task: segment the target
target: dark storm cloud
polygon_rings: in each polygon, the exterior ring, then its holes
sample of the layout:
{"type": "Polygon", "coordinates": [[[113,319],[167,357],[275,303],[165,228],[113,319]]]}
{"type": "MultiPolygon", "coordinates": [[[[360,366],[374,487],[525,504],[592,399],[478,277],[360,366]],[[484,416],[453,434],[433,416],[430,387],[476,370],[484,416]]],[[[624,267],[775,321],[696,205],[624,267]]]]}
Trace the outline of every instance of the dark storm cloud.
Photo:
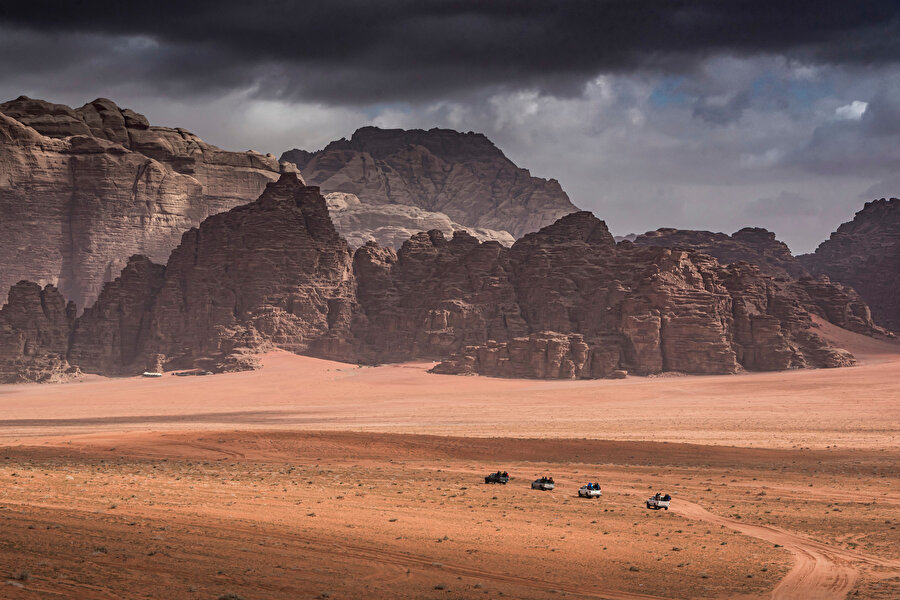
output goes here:
{"type": "MultiPolygon", "coordinates": [[[[562,96],[578,93],[586,79],[602,72],[620,72],[643,68],[688,69],[711,54],[785,54],[812,63],[871,64],[897,61],[900,44],[900,1],[876,0],[852,3],[835,0],[730,0],[594,0],[559,2],[523,0],[466,1],[352,0],[322,2],[158,1],[151,4],[115,1],[32,1],[0,5],[0,33],[18,38],[21,60],[3,60],[6,74],[16,68],[51,72],[75,61],[95,63],[104,75],[149,82],[177,92],[208,93],[258,84],[262,96],[362,104],[375,102],[416,101],[477,89],[511,89],[529,87],[562,96]],[[147,43],[123,44],[122,38],[132,38],[147,43]]],[[[733,117],[735,109],[699,106],[697,115],[715,122],[733,117]]],[[[4,42],[0,47],[7,55],[17,49],[4,42]]]]}

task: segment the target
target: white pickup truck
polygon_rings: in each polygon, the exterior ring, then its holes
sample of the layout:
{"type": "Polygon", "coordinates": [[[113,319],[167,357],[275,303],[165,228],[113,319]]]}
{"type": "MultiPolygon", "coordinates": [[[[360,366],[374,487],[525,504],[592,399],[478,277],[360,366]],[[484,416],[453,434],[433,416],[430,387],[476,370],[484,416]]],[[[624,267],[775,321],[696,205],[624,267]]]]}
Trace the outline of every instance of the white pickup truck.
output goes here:
{"type": "Polygon", "coordinates": [[[589,483],[579,488],[578,493],[578,497],[591,498],[598,498],[602,496],[602,492],[598,483],[589,483]]]}
{"type": "Polygon", "coordinates": [[[531,488],[544,491],[549,491],[555,489],[555,483],[552,477],[542,477],[532,482],[531,488]]]}
{"type": "Polygon", "coordinates": [[[649,509],[656,509],[654,510],[663,509],[668,510],[670,505],[671,497],[669,494],[665,494],[658,493],[646,500],[646,507],[649,509]]]}

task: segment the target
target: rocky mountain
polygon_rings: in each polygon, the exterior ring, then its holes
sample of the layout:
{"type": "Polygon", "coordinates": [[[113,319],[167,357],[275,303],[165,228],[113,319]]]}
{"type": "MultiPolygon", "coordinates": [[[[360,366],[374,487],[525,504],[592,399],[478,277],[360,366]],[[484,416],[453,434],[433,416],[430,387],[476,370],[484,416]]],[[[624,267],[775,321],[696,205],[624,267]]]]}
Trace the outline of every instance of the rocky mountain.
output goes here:
{"type": "Polygon", "coordinates": [[[755,264],[765,273],[777,278],[797,278],[808,275],[807,271],[792,254],[787,245],[777,239],[774,233],[762,228],[746,227],[730,235],[704,231],[663,228],[637,236],[633,241],[639,245],[661,246],[699,251],[715,257],[723,264],[727,264],[743,261],[755,264]]]}
{"type": "MultiPolygon", "coordinates": [[[[368,363],[422,359],[444,360],[435,371],[524,377],[595,378],[672,371],[709,374],[753,370],[844,366],[854,362],[849,353],[833,347],[815,332],[802,285],[793,280],[777,280],[747,262],[723,266],[712,256],[692,251],[614,241],[605,224],[588,212],[575,212],[517,241],[511,248],[460,231],[447,238],[439,229],[413,235],[396,251],[369,241],[353,254],[332,224],[325,199],[315,186],[305,186],[296,174],[285,173],[254,202],[210,217],[185,234],[164,268],[141,256],[132,256],[119,278],[106,284],[97,302],[78,319],[56,290],[25,282],[16,285],[0,317],[6,377],[49,379],[75,368],[110,375],[135,373],[147,369],[198,367],[225,371],[256,367],[255,353],[275,347],[313,356],[368,363]]],[[[826,289],[819,294],[840,314],[842,299],[826,289]]]]}
{"type": "Polygon", "coordinates": [[[876,322],[895,331],[900,331],[900,245],[900,199],[892,198],[867,202],[851,221],[843,224],[811,254],[798,256],[799,260],[813,275],[826,275],[832,280],[853,287],[871,308],[872,314],[876,322]]]}
{"type": "Polygon", "coordinates": [[[0,383],[39,382],[57,381],[76,371],[66,360],[71,329],[75,318],[75,307],[73,303],[67,303],[57,289],[49,284],[43,288],[34,282],[20,281],[10,289],[7,304],[0,309],[0,383]]]}
{"type": "Polygon", "coordinates": [[[0,218],[3,226],[0,238],[0,289],[7,289],[22,278],[55,285],[68,298],[85,307],[97,297],[103,285],[123,269],[127,257],[139,252],[163,264],[186,230],[199,224],[205,217],[257,199],[267,183],[277,178],[280,170],[276,157],[252,152],[227,152],[206,143],[186,130],[151,126],[144,116],[100,98],[77,109],[23,97],[0,105],[0,218]]]}
{"type": "Polygon", "coordinates": [[[354,301],[354,282],[349,249],[332,225],[324,199],[315,187],[305,187],[297,175],[288,173],[269,186],[257,201],[208,218],[198,227],[187,231],[163,269],[143,257],[133,257],[121,277],[105,286],[98,301],[77,322],[69,356],[88,372],[115,373],[153,369],[201,366],[221,370],[233,370],[254,366],[253,352],[275,346],[295,352],[344,358],[350,353],[339,348],[348,338],[354,301]]]}
{"type": "Polygon", "coordinates": [[[415,233],[437,230],[451,236],[454,232],[465,230],[481,241],[496,241],[507,247],[512,245],[516,240],[507,232],[474,227],[466,227],[453,221],[443,213],[431,212],[412,206],[363,204],[353,193],[333,192],[325,195],[331,217],[337,230],[347,241],[351,248],[355,249],[372,240],[382,246],[398,248],[415,233]]]}
{"type": "Polygon", "coordinates": [[[812,277],[800,260],[792,255],[787,245],[776,239],[775,234],[764,229],[747,227],[730,235],[701,231],[664,228],[635,237],[634,244],[667,247],[700,252],[714,257],[722,264],[745,262],[758,266],[762,272],[780,281],[795,280],[796,284],[792,286],[794,293],[807,310],[849,330],[868,335],[890,335],[875,323],[867,304],[853,288],[833,282],[826,276],[812,277]]]}
{"type": "Polygon", "coordinates": [[[522,316],[528,324],[530,335],[469,346],[434,369],[441,373],[477,373],[500,376],[605,377],[622,370],[643,375],[668,371],[692,373],[731,373],[742,369],[771,370],[813,366],[844,366],[852,361],[846,353],[830,347],[813,329],[810,318],[791,283],[777,281],[753,265],[741,263],[724,266],[708,255],[665,247],[641,246],[626,241],[616,244],[603,223],[588,213],[576,213],[516,242],[509,252],[509,263],[522,316]]]}
{"type": "Polygon", "coordinates": [[[281,160],[296,163],[310,184],[319,186],[325,193],[342,192],[355,194],[364,204],[414,206],[430,212],[440,212],[466,227],[475,227],[509,232],[515,237],[537,230],[576,209],[556,181],[532,177],[527,170],[519,168],[482,134],[458,132],[444,129],[418,130],[381,129],[374,127],[365,127],[356,131],[351,138],[332,142],[319,152],[292,150],[282,154],[281,160]]]}

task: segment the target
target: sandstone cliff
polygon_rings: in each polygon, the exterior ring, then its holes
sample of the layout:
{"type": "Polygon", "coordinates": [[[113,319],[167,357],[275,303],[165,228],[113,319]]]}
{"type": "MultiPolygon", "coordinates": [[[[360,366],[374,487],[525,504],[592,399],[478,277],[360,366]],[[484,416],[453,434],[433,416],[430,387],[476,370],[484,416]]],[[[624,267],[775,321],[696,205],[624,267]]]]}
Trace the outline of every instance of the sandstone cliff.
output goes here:
{"type": "Polygon", "coordinates": [[[808,274],[805,268],[791,253],[787,245],[776,239],[775,234],[765,229],[746,227],[730,235],[704,231],[663,228],[637,236],[633,240],[636,244],[668,247],[693,250],[708,254],[718,259],[720,263],[727,264],[743,261],[755,264],[765,273],[777,278],[799,278],[808,274]]]}
{"type": "Polygon", "coordinates": [[[639,246],[626,241],[617,245],[603,223],[588,213],[575,213],[536,233],[525,236],[509,250],[508,269],[516,288],[515,299],[531,336],[495,339],[465,348],[434,369],[441,373],[477,373],[501,376],[607,377],[623,370],[639,374],[675,371],[690,373],[731,373],[742,369],[771,370],[813,366],[830,367],[853,364],[850,354],[832,347],[813,330],[809,313],[791,288],[762,273],[758,267],[744,263],[723,266],[707,255],[662,247],[639,246]]]}
{"type": "Polygon", "coordinates": [[[238,370],[257,366],[253,354],[274,346],[295,352],[345,359],[352,358],[349,341],[354,301],[354,283],[350,251],[333,227],[325,201],[316,188],[305,186],[297,175],[286,172],[252,203],[207,218],[199,227],[187,231],[163,268],[142,256],[133,256],[120,277],[106,285],[96,304],[84,312],[75,325],[68,358],[86,371],[107,374],[137,373],[143,370],[199,367],[217,370],[238,370]]]}
{"type": "Polygon", "coordinates": [[[206,143],[185,130],[150,126],[145,117],[101,98],[76,109],[22,97],[0,105],[0,213],[4,229],[0,241],[0,289],[6,290],[20,278],[55,284],[65,296],[84,307],[92,303],[104,285],[121,271],[128,256],[139,252],[163,264],[185,231],[208,216],[256,199],[268,182],[278,177],[280,167],[276,158],[251,152],[226,152],[206,143]]]}
{"type": "Polygon", "coordinates": [[[890,335],[875,323],[866,303],[853,288],[834,283],[824,276],[813,278],[798,258],[793,256],[786,244],[777,240],[775,234],[764,229],[747,227],[731,235],[705,231],[683,230],[668,228],[660,229],[635,237],[634,244],[667,247],[701,252],[714,257],[722,264],[745,262],[754,264],[764,273],[784,283],[803,305],[808,310],[846,329],[867,335],[890,335]]]}
{"type": "Polygon", "coordinates": [[[371,241],[379,245],[397,249],[415,233],[437,230],[441,231],[446,235],[451,235],[457,231],[466,231],[480,241],[496,241],[507,247],[512,245],[516,240],[507,231],[497,231],[476,227],[466,227],[453,221],[443,213],[431,212],[413,206],[364,204],[353,194],[338,192],[333,192],[325,195],[331,217],[337,230],[347,241],[351,248],[355,249],[371,241]]]}
{"type": "Polygon", "coordinates": [[[496,242],[480,243],[466,232],[458,232],[448,241],[440,230],[413,235],[398,252],[369,243],[356,251],[354,262],[360,308],[353,325],[358,352],[363,360],[379,362],[409,360],[415,358],[441,359],[469,344],[483,343],[489,339],[504,340],[511,336],[528,333],[528,327],[521,315],[508,263],[508,250],[496,242]]]}
{"type": "Polygon", "coordinates": [[[236,353],[270,344],[293,352],[348,359],[347,343],[354,304],[354,284],[350,251],[331,223],[324,198],[315,187],[305,187],[296,175],[286,174],[270,185],[257,201],[211,217],[184,234],[181,244],[173,251],[166,267],[164,281],[156,300],[144,355],[162,357],[167,366],[192,366],[198,357],[221,362],[236,353]]]}
{"type": "Polygon", "coordinates": [[[120,277],[106,284],[97,302],[73,323],[74,306],[67,307],[56,290],[24,282],[14,288],[0,316],[6,379],[45,379],[74,365],[90,372],[128,375],[147,369],[200,367],[219,371],[257,367],[255,353],[275,347],[313,356],[370,363],[416,359],[445,359],[435,371],[523,377],[593,378],[672,371],[707,374],[853,364],[852,356],[831,346],[815,333],[805,295],[816,295],[840,308],[829,283],[806,292],[797,281],[779,281],[744,262],[724,266],[706,253],[614,241],[603,222],[587,212],[573,213],[507,247],[493,241],[481,242],[461,230],[448,239],[439,229],[413,235],[397,251],[368,242],[351,256],[347,243],[337,234],[320,191],[286,172],[254,202],[208,218],[198,227],[187,231],[163,268],[142,256],[132,256],[120,277]]]}
{"type": "Polygon", "coordinates": [[[85,311],[75,322],[68,352],[70,362],[77,365],[86,372],[110,375],[133,374],[155,365],[149,365],[143,356],[148,338],[153,311],[157,297],[164,281],[165,267],[153,263],[146,256],[136,255],[131,257],[119,277],[105,285],[96,303],[85,311]]]}
{"type": "Polygon", "coordinates": [[[843,224],[811,254],[798,256],[803,265],[814,275],[827,275],[832,280],[850,286],[857,291],[870,308],[874,319],[879,324],[895,331],[900,331],[900,245],[900,199],[893,198],[867,202],[862,210],[857,213],[852,221],[843,224]]]}
{"type": "Polygon", "coordinates": [[[0,383],[37,382],[57,381],[78,371],[70,367],[66,359],[69,337],[75,314],[75,305],[67,302],[55,287],[49,284],[43,288],[32,282],[20,281],[10,289],[7,303],[0,310],[0,383]]]}
{"type": "Polygon", "coordinates": [[[280,159],[296,163],[310,184],[317,185],[325,192],[345,192],[355,194],[366,204],[397,204],[418,207],[427,211],[443,213],[464,226],[506,231],[517,237],[545,226],[575,209],[557,181],[532,177],[527,170],[519,168],[483,135],[442,129],[420,130],[384,130],[373,127],[365,127],[356,131],[349,140],[343,139],[332,143],[317,153],[295,150],[284,153],[280,159]]]}

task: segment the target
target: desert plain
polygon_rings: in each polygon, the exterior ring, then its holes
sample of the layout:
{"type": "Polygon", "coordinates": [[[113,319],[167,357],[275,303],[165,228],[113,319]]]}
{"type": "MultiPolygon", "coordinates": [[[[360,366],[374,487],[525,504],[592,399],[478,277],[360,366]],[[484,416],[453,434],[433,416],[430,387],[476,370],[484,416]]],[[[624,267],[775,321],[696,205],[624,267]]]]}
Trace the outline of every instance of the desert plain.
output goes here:
{"type": "Polygon", "coordinates": [[[362,367],[275,352],[266,356],[262,370],[205,377],[119,378],[88,377],[66,384],[4,386],[0,396],[0,598],[246,598],[559,598],[899,598],[900,588],[900,345],[857,336],[820,322],[821,331],[858,356],[858,367],[717,376],[668,376],[589,381],[538,381],[433,375],[423,363],[362,367]],[[644,500],[658,490],[672,494],[671,511],[648,511],[644,500]],[[576,489],[591,480],[602,484],[602,499],[579,499],[576,489]],[[500,468],[511,473],[509,485],[485,485],[483,476],[500,468]],[[531,490],[530,481],[551,474],[558,485],[552,493],[531,490]]]}

